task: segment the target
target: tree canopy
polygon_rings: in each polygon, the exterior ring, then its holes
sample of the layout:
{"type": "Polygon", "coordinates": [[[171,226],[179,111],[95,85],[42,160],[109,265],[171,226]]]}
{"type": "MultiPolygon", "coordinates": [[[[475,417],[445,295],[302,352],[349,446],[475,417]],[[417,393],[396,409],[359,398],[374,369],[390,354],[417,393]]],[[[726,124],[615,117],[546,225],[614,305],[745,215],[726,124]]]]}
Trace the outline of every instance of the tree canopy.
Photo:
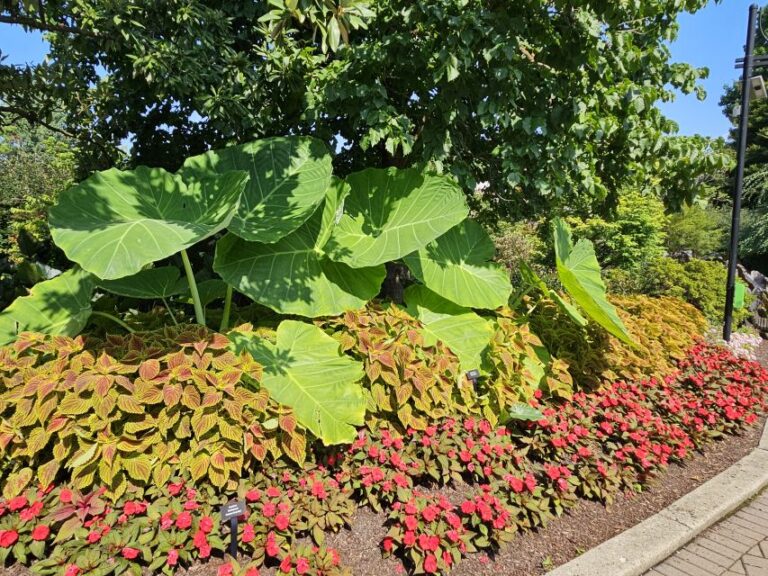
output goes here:
{"type": "Polygon", "coordinates": [[[131,141],[129,162],[176,169],[183,158],[226,143],[293,133],[318,136],[336,149],[335,168],[342,175],[365,166],[420,165],[454,174],[469,190],[479,181],[489,181],[495,193],[492,211],[496,216],[530,214],[544,206],[563,205],[578,200],[598,205],[614,203],[620,187],[649,169],[654,157],[664,156],[669,165],[685,165],[700,149],[665,137],[676,128],[653,104],[672,98],[673,89],[691,93],[707,71],[671,61],[667,44],[677,33],[676,16],[703,7],[707,0],[643,0],[631,2],[580,0],[520,0],[513,5],[499,0],[441,0],[429,3],[400,0],[276,0],[217,3],[200,0],[117,3],[102,0],[73,0],[66,2],[9,2],[0,7],[0,21],[45,31],[52,47],[48,61],[31,67],[0,66],[0,113],[45,123],[56,110],[64,110],[66,131],[77,137],[86,167],[108,167],[118,161],[120,143],[131,141]]]}

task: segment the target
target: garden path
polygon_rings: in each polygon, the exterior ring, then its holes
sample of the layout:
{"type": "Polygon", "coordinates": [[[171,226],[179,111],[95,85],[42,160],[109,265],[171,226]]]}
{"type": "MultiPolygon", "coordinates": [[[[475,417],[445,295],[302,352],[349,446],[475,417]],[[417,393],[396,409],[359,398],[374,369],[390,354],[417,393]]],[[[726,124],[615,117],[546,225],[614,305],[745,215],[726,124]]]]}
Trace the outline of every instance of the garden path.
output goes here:
{"type": "Polygon", "coordinates": [[[768,489],[737,512],[706,531],[690,543],[645,574],[645,576],[768,576],[768,489]]]}

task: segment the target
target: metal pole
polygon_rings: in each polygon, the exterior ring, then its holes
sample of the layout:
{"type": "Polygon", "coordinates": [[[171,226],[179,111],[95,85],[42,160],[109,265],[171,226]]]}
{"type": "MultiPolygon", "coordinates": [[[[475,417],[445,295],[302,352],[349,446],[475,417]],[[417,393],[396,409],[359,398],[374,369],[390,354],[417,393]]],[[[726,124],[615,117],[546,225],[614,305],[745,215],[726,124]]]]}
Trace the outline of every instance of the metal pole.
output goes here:
{"type": "Polygon", "coordinates": [[[758,8],[757,4],[752,4],[749,9],[749,14],[742,82],[742,95],[739,128],[738,159],[736,181],[734,190],[728,265],[728,273],[726,291],[726,299],[724,315],[723,339],[729,341],[731,336],[737,260],[738,255],[739,228],[744,172],[748,116],[749,110],[749,79],[752,73],[752,65],[755,33],[758,8]]]}

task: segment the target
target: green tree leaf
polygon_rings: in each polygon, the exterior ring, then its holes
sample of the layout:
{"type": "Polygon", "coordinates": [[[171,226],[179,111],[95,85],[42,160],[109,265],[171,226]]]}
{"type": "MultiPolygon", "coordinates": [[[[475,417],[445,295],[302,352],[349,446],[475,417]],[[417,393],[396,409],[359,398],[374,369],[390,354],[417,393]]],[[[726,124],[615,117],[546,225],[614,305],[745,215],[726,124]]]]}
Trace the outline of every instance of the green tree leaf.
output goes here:
{"type": "Polygon", "coordinates": [[[554,220],[554,238],[558,276],[563,286],[568,293],[587,315],[610,333],[629,345],[633,345],[633,341],[615,310],[607,299],[605,286],[600,275],[600,267],[596,257],[592,243],[582,238],[573,246],[569,226],[560,218],[554,220]]]}
{"type": "Polygon", "coordinates": [[[332,172],[331,157],[324,143],[316,139],[307,137],[278,137],[253,141],[246,144],[215,150],[187,159],[179,173],[186,178],[193,175],[199,178],[214,173],[225,173],[232,170],[246,170],[251,176],[243,194],[239,208],[229,227],[230,231],[243,239],[263,243],[273,243],[294,231],[310,217],[324,198],[331,181],[332,172]]]}
{"type": "Polygon", "coordinates": [[[32,331],[55,335],[75,336],[84,328],[91,314],[91,298],[93,287],[93,280],[90,274],[76,268],[49,280],[39,283],[32,288],[28,296],[17,298],[13,303],[0,313],[0,345],[5,345],[14,341],[19,333],[25,331],[32,331]]]}
{"type": "Polygon", "coordinates": [[[179,269],[173,266],[162,267],[145,269],[133,275],[115,280],[101,280],[96,282],[98,286],[112,293],[132,298],[147,299],[160,299],[184,293],[188,288],[187,278],[182,278],[179,269]]]}
{"type": "Polygon", "coordinates": [[[459,359],[462,370],[480,369],[482,365],[482,356],[493,336],[493,323],[481,317],[467,308],[461,307],[441,297],[424,286],[412,285],[405,290],[405,299],[407,306],[407,311],[423,325],[422,335],[427,346],[433,345],[436,340],[442,341],[459,359]]]}
{"type": "Polygon", "coordinates": [[[507,304],[512,290],[508,272],[502,267],[492,262],[495,252],[494,243],[479,223],[469,220],[465,220],[418,251],[408,255],[403,259],[411,272],[431,290],[445,298],[465,307],[494,309],[507,304]]]}
{"type": "Polygon", "coordinates": [[[273,244],[248,242],[230,233],[218,242],[214,262],[214,270],[237,290],[258,302],[280,313],[314,317],[340,314],[347,310],[360,308],[378,293],[387,271],[383,265],[354,269],[343,263],[330,260],[323,251],[323,240],[327,239],[342,201],[345,189],[341,184],[330,188],[325,202],[308,221],[293,233],[273,244]]]}
{"type": "Polygon", "coordinates": [[[366,405],[361,386],[357,382],[363,377],[363,367],[360,363],[340,353],[338,343],[316,326],[286,319],[277,329],[275,344],[249,334],[234,332],[229,335],[238,352],[247,351],[263,366],[262,385],[277,402],[293,408],[298,421],[308,429],[326,445],[352,442],[356,436],[355,426],[363,425],[366,405]]]}
{"type": "Polygon", "coordinates": [[[415,169],[399,170],[395,168],[383,169],[369,169],[350,175],[346,181],[350,188],[350,192],[345,201],[343,214],[334,230],[325,248],[331,258],[355,268],[374,266],[398,259],[422,248],[467,217],[468,211],[461,188],[445,176],[426,175],[415,169]]]}
{"type": "Polygon", "coordinates": [[[111,280],[138,273],[148,264],[179,252],[225,228],[234,215],[248,177],[245,172],[233,172],[200,180],[190,180],[188,186],[179,178],[159,168],[141,167],[133,171],[109,170],[97,173],[60,195],[59,202],[50,209],[50,226],[53,239],[69,258],[100,279],[111,280]]]}

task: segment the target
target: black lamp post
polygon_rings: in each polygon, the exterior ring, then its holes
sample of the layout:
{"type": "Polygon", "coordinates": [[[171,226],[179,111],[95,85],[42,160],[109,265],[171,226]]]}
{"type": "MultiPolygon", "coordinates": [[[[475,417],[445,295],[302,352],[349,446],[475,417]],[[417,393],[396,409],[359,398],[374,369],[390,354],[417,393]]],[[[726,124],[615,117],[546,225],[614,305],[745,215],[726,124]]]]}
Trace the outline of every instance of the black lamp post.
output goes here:
{"type": "MultiPolygon", "coordinates": [[[[754,4],[750,6],[744,58],[737,59],[735,68],[743,68],[740,118],[739,122],[738,143],[737,170],[733,200],[726,293],[726,299],[724,315],[723,339],[729,342],[731,335],[737,263],[741,204],[743,187],[747,129],[751,87],[750,79],[752,74],[753,66],[768,63],[768,56],[753,57],[757,18],[759,13],[758,5],[754,4]]],[[[764,97],[764,93],[755,95],[764,97]]]]}

